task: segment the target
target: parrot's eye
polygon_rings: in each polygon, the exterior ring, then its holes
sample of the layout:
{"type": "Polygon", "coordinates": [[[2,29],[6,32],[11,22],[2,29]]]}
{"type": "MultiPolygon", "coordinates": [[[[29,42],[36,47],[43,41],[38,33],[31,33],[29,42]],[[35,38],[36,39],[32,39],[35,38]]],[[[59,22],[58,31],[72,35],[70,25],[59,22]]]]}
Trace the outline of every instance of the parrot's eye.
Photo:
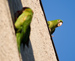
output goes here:
{"type": "Polygon", "coordinates": [[[62,22],[59,22],[61,23],[58,23],[57,27],[58,25],[58,27],[62,25],[62,22]]]}

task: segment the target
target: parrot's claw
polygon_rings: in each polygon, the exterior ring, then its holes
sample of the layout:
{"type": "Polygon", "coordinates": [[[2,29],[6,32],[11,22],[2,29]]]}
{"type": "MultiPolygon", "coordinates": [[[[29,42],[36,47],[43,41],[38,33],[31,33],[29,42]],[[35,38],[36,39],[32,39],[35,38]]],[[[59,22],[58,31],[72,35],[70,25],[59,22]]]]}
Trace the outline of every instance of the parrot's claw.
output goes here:
{"type": "Polygon", "coordinates": [[[52,34],[51,37],[54,37],[52,34]]]}

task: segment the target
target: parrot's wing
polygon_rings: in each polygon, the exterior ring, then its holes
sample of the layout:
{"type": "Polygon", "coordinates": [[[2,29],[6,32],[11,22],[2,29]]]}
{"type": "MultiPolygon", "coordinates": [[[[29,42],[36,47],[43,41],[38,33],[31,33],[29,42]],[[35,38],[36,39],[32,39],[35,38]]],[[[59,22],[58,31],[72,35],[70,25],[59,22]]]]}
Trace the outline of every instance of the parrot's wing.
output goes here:
{"type": "Polygon", "coordinates": [[[30,25],[32,18],[32,16],[30,15],[28,15],[25,21],[25,23],[24,21],[22,28],[23,26],[21,34],[21,43],[23,43],[23,47],[25,47],[26,44],[28,47],[29,41],[30,29],[30,25]]]}
{"type": "Polygon", "coordinates": [[[51,29],[50,33],[53,34],[55,32],[55,28],[53,29],[51,29]]]}
{"type": "Polygon", "coordinates": [[[26,44],[27,47],[29,47],[29,42],[30,30],[30,25],[27,29],[27,30],[23,35],[22,40],[21,38],[21,43],[23,43],[23,50],[26,44]]]}

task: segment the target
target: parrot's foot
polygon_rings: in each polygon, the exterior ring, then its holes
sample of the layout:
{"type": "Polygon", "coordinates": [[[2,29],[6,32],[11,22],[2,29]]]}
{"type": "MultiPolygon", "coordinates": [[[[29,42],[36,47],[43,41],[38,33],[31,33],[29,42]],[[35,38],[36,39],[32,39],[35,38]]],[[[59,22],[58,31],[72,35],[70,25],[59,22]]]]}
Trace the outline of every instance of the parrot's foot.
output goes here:
{"type": "Polygon", "coordinates": [[[54,37],[52,34],[51,37],[54,37]]]}

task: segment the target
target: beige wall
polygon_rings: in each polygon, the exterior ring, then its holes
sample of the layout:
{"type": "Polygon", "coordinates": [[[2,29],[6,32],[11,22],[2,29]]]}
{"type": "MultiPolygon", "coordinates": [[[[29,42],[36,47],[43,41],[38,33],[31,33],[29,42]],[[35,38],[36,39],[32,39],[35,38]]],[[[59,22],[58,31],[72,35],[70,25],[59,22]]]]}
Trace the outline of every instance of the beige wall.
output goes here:
{"type": "Polygon", "coordinates": [[[10,11],[8,4],[8,1],[6,0],[0,0],[0,61],[19,61],[19,57],[17,48],[16,41],[15,34],[12,22],[10,11]]]}

